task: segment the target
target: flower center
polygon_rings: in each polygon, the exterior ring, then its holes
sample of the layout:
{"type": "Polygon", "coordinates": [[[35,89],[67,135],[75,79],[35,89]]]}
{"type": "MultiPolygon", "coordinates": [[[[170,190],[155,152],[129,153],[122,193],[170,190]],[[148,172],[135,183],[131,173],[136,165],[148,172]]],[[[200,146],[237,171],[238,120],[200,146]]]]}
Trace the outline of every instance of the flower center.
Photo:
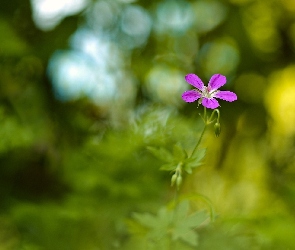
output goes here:
{"type": "Polygon", "coordinates": [[[205,98],[211,98],[212,97],[210,92],[210,88],[208,87],[204,87],[203,93],[202,93],[205,98]]]}

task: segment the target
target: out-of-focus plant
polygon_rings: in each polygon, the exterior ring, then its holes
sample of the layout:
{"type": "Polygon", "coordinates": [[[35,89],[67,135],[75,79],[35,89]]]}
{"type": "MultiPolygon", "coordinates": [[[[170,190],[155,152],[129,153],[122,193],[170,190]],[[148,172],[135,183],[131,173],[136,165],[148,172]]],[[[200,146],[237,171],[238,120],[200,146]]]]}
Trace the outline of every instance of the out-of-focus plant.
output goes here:
{"type": "Polygon", "coordinates": [[[205,197],[201,195],[194,195],[183,197],[179,197],[179,192],[183,182],[184,174],[191,174],[195,168],[201,165],[206,153],[206,149],[200,147],[206,128],[214,122],[214,131],[217,138],[220,133],[220,111],[216,108],[220,106],[216,98],[222,99],[231,102],[237,100],[237,95],[229,91],[223,91],[217,90],[226,83],[226,77],[222,75],[218,74],[213,75],[210,80],[208,86],[205,86],[201,79],[196,74],[187,74],[185,80],[197,89],[186,91],[182,94],[182,99],[186,102],[193,102],[198,100],[198,104],[204,106],[204,112],[201,116],[204,123],[203,129],[196,144],[192,150],[187,150],[183,147],[181,142],[177,142],[173,147],[172,151],[164,147],[157,148],[149,146],[148,149],[154,156],[165,163],[161,166],[160,170],[168,171],[173,173],[171,180],[171,186],[176,186],[174,202],[168,206],[162,207],[155,216],[147,213],[143,214],[135,213],[134,216],[135,221],[128,223],[133,234],[136,234],[141,231],[143,236],[142,246],[150,247],[152,249],[181,249],[188,249],[198,245],[198,235],[195,229],[205,225],[215,218],[212,206],[209,200],[205,197]],[[193,212],[190,208],[190,201],[200,198],[205,200],[209,206],[210,216],[204,211],[193,212]],[[207,108],[212,110],[211,115],[207,113],[207,108]]]}

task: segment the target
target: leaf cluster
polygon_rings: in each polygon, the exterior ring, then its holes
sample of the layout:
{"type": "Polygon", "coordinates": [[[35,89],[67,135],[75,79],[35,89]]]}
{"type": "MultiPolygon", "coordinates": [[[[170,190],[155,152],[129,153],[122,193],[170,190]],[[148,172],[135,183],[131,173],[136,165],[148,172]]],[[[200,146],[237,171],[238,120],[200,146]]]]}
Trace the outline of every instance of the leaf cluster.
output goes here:
{"type": "MultiPolygon", "coordinates": [[[[168,239],[169,242],[173,242],[173,246],[177,241],[180,241],[186,245],[191,246],[198,246],[198,235],[195,229],[199,227],[208,220],[208,216],[205,211],[200,211],[193,213],[189,214],[189,203],[186,199],[178,205],[174,210],[169,210],[165,208],[161,208],[156,215],[152,215],[147,213],[143,214],[134,213],[134,219],[147,229],[146,237],[152,244],[157,245],[164,241],[168,239]]],[[[133,230],[138,233],[138,230],[133,230]]]]}
{"type": "Polygon", "coordinates": [[[188,156],[188,154],[184,148],[180,145],[178,144],[174,144],[172,152],[163,147],[157,148],[149,146],[147,149],[157,158],[162,161],[165,162],[160,168],[160,170],[169,171],[175,171],[175,170],[179,164],[182,166],[185,171],[189,174],[191,174],[193,169],[203,164],[202,161],[205,156],[206,152],[206,148],[195,150],[194,153],[190,156],[188,156]]]}

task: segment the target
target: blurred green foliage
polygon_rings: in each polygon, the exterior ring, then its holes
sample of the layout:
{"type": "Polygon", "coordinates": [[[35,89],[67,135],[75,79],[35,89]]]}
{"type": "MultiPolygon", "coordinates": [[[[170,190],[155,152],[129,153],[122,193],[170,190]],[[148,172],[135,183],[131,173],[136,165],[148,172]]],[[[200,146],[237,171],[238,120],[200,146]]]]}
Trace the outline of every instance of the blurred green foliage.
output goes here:
{"type": "MultiPolygon", "coordinates": [[[[173,190],[170,186],[171,174],[159,170],[162,163],[148,151],[147,146],[173,151],[173,146],[178,143],[189,152],[193,149],[203,124],[196,104],[185,104],[181,99],[181,92],[189,88],[183,78],[186,73],[196,73],[206,82],[214,72],[227,75],[227,88],[237,93],[238,101],[234,103],[221,103],[221,135],[215,139],[213,128],[207,130],[201,148],[207,148],[204,164],[185,177],[181,195],[203,195],[211,201],[216,212],[215,222],[193,229],[188,222],[185,230],[176,232],[174,246],[178,249],[263,249],[267,250],[294,249],[295,205],[295,75],[294,71],[295,29],[295,5],[293,0],[250,0],[126,1],[90,1],[78,11],[62,16],[50,27],[38,22],[32,1],[3,0],[1,4],[0,17],[0,248],[4,250],[131,249],[166,249],[169,242],[163,240],[163,246],[151,246],[143,236],[150,218],[157,218],[157,213],[173,199],[173,190]],[[102,30],[109,34],[110,49],[104,58],[103,52],[97,57],[110,60],[106,70],[109,77],[115,75],[119,79],[115,95],[104,102],[103,95],[97,102],[86,95],[64,102],[56,97],[55,80],[51,75],[59,66],[48,72],[48,65],[56,51],[78,51],[70,44],[74,32],[85,26],[98,33],[102,30]],[[110,15],[108,19],[95,15],[94,9],[110,15]],[[148,24],[150,28],[145,35],[135,35],[148,24]],[[131,18],[142,14],[144,25],[131,18]],[[143,222],[140,226],[134,219],[134,213],[138,214],[137,219],[143,222]]],[[[201,200],[191,204],[192,213],[208,209],[201,200]]],[[[104,63],[96,68],[102,76],[104,63]]],[[[107,84],[99,78],[98,84],[107,84]]],[[[64,72],[62,80],[68,76],[64,72]]]]}

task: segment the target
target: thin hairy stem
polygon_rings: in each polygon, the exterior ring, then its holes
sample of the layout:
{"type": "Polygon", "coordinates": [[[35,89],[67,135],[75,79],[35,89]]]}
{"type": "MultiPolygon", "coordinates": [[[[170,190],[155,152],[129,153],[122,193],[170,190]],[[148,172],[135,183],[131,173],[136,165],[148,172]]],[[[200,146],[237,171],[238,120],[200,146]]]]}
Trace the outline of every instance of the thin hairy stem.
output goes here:
{"type": "Polygon", "coordinates": [[[188,158],[191,158],[194,154],[195,152],[198,148],[201,142],[207,126],[208,125],[207,112],[206,107],[204,107],[204,113],[203,120],[205,124],[205,125],[202,131],[198,141],[192,152],[190,157],[188,158]]]}
{"type": "Polygon", "coordinates": [[[190,159],[194,154],[195,152],[198,148],[201,142],[207,126],[207,124],[205,124],[205,125],[200,136],[198,141],[191,154],[190,159]]]}

